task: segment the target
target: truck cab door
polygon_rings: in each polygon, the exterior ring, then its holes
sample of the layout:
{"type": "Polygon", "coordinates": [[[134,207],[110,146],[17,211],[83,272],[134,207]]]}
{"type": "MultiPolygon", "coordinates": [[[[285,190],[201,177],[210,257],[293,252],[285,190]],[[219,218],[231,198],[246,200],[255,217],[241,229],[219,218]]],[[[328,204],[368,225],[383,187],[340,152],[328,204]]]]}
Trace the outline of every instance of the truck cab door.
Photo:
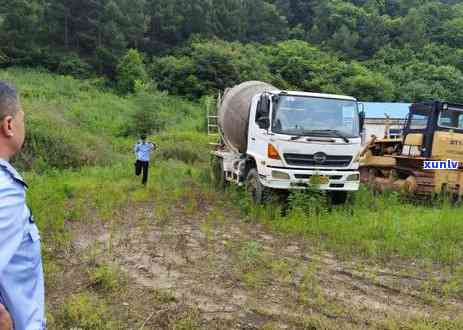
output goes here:
{"type": "Polygon", "coordinates": [[[257,98],[252,104],[252,108],[250,112],[250,116],[248,132],[248,154],[254,156],[255,160],[266,158],[266,153],[268,142],[268,131],[270,124],[270,96],[264,93],[262,96],[257,98]]]}

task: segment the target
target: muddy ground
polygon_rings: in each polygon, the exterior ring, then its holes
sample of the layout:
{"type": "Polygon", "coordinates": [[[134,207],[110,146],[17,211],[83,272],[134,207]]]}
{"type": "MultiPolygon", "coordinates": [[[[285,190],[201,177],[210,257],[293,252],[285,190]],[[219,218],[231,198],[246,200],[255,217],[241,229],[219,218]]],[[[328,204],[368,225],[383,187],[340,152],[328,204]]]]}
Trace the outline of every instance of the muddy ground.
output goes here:
{"type": "Polygon", "coordinates": [[[318,248],[320,242],[276,233],[260,224],[248,221],[232,207],[211,202],[198,191],[194,209],[184,207],[187,201],[181,201],[167,209],[159,210],[155,197],[152,202],[132,203],[122,210],[113,221],[99,221],[95,219],[68,222],[71,234],[71,245],[62,258],[66,265],[49,290],[48,298],[52,311],[57,313],[67,296],[86,290],[95,290],[88,276],[89,270],[96,264],[111,264],[118,268],[125,279],[114,292],[101,292],[111,309],[113,318],[118,321],[118,328],[125,329],[386,329],[413,328],[413,324],[427,320],[452,321],[463,313],[463,302],[445,295],[432,284],[446,276],[437,269],[423,269],[414,263],[397,261],[379,265],[363,260],[343,260],[327,251],[318,248]]]}

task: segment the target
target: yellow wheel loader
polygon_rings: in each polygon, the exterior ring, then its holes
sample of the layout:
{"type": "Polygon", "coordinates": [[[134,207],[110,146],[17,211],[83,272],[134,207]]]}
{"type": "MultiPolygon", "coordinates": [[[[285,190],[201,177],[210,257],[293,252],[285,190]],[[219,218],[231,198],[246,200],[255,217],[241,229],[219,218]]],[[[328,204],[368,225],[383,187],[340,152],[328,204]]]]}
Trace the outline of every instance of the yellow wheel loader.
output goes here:
{"type": "Polygon", "coordinates": [[[377,191],[388,189],[399,191],[417,197],[433,197],[441,195],[448,195],[455,201],[461,200],[463,192],[463,105],[436,101],[428,103],[415,103],[410,106],[401,137],[397,138],[392,138],[387,135],[383,138],[374,137],[363,149],[360,154],[360,165],[361,181],[377,191]]]}

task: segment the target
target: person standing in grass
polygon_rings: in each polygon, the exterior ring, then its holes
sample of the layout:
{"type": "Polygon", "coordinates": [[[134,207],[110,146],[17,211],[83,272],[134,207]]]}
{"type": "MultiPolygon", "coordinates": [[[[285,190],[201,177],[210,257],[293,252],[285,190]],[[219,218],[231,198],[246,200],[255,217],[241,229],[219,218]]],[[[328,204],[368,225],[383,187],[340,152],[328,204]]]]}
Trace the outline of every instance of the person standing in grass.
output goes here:
{"type": "Polygon", "coordinates": [[[142,175],[142,184],[146,185],[148,178],[149,165],[150,161],[151,153],[156,149],[156,145],[154,143],[146,141],[146,135],[142,135],[140,140],[134,147],[134,151],[136,156],[135,171],[136,176],[142,175]]]}
{"type": "Polygon", "coordinates": [[[9,162],[10,158],[20,151],[23,145],[25,137],[25,129],[24,116],[15,87],[0,80],[0,330],[41,330],[45,329],[45,321],[44,282],[39,232],[35,224],[31,211],[26,204],[26,192],[28,187],[22,177],[12,166],[9,162]]]}

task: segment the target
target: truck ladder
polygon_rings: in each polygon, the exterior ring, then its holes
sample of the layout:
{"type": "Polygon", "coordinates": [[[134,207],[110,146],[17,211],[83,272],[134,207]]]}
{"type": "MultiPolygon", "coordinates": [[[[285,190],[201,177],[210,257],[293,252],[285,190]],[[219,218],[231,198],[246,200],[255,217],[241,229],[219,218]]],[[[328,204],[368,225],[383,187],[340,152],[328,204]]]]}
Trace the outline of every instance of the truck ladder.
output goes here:
{"type": "MultiPolygon", "coordinates": [[[[219,133],[218,118],[217,113],[212,114],[211,111],[211,102],[207,102],[206,108],[207,112],[207,134],[210,136],[215,136],[219,135],[219,133]]],[[[220,99],[220,94],[219,97],[220,99]]]]}

